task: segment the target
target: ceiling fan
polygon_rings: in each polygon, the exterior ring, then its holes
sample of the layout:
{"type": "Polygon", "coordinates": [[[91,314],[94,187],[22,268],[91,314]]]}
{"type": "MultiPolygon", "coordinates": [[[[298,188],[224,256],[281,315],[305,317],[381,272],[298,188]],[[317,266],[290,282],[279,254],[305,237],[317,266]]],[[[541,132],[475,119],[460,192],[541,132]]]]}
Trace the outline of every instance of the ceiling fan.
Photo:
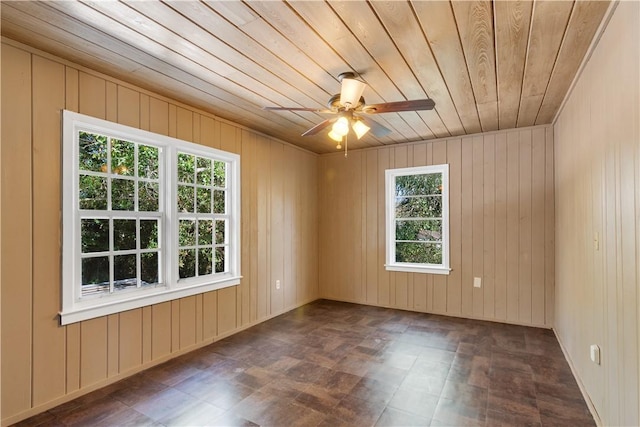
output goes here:
{"type": "Polygon", "coordinates": [[[328,109],[321,109],[301,107],[263,107],[264,110],[279,111],[307,111],[325,114],[334,114],[338,117],[325,120],[303,133],[302,136],[314,135],[333,124],[328,136],[338,142],[338,150],[343,138],[347,136],[351,128],[359,139],[370,131],[377,137],[384,137],[392,131],[368,117],[366,115],[385,113],[424,110],[432,110],[436,103],[431,99],[425,99],[374,104],[367,105],[362,94],[367,85],[363,81],[359,80],[357,75],[351,72],[345,72],[338,75],[338,79],[341,83],[341,93],[332,96],[327,103],[328,109]]]}

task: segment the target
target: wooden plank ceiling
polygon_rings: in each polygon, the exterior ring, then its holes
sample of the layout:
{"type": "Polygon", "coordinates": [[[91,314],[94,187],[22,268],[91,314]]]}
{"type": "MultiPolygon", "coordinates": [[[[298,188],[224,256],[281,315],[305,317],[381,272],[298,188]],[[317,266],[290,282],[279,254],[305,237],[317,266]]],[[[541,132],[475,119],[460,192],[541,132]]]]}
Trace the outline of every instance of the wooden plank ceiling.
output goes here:
{"type": "Polygon", "coordinates": [[[350,149],[551,123],[610,4],[605,1],[535,1],[326,1],[119,1],[31,1],[2,3],[2,35],[205,110],[216,115],[319,153],[335,151],[335,143],[323,132],[315,136],[301,138],[301,133],[330,116],[313,112],[277,112],[261,110],[263,106],[286,106],[324,108],[329,98],[341,90],[337,75],[346,71],[357,72],[368,85],[363,94],[367,104],[429,98],[435,100],[436,110],[383,114],[369,116],[393,131],[387,137],[377,139],[370,133],[358,141],[350,137],[350,149]]]}

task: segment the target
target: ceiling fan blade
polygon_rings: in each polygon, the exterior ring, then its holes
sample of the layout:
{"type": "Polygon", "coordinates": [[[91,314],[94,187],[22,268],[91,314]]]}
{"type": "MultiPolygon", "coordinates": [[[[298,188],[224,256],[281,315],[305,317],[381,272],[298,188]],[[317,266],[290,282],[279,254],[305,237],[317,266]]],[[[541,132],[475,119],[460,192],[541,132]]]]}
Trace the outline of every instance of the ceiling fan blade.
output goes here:
{"type": "Polygon", "coordinates": [[[363,116],[358,116],[358,118],[362,120],[371,130],[371,133],[376,137],[380,138],[385,136],[391,133],[391,130],[373,120],[363,116]]]}
{"type": "Polygon", "coordinates": [[[431,99],[423,99],[419,100],[414,100],[393,102],[377,104],[367,105],[362,108],[362,112],[369,114],[373,114],[395,112],[413,111],[420,110],[430,110],[434,108],[435,102],[431,99]]]}
{"type": "Polygon", "coordinates": [[[261,108],[264,110],[275,111],[307,111],[319,113],[335,113],[334,111],[326,109],[322,109],[302,107],[270,107],[266,106],[261,108]]]}
{"type": "Polygon", "coordinates": [[[308,130],[301,135],[303,136],[307,136],[314,135],[326,128],[333,123],[337,119],[327,119],[308,130]]]}

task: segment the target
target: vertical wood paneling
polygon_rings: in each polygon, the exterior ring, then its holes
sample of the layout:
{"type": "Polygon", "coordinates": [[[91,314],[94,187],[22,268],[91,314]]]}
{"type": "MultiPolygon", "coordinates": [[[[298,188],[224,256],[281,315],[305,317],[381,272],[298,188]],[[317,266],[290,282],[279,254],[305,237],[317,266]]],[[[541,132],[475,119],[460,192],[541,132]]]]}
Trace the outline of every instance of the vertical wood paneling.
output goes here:
{"type": "Polygon", "coordinates": [[[121,373],[126,372],[138,366],[142,363],[142,349],[143,345],[142,324],[142,309],[136,309],[120,313],[119,318],[119,331],[118,335],[119,341],[119,367],[118,371],[121,373]]]}
{"type": "Polygon", "coordinates": [[[223,335],[229,333],[237,327],[235,314],[236,308],[236,293],[234,287],[226,288],[217,291],[217,335],[223,335]]]}
{"type": "Polygon", "coordinates": [[[3,43],[2,97],[12,108],[3,110],[3,169],[2,194],[4,208],[2,218],[2,285],[2,389],[12,391],[2,395],[2,423],[12,423],[62,402],[67,394],[98,386],[116,375],[131,373],[199,344],[213,341],[272,314],[268,280],[271,271],[283,278],[287,299],[280,298],[279,312],[318,297],[317,201],[317,156],[255,134],[196,111],[85,70],[81,70],[3,43]],[[60,298],[60,181],[60,112],[63,108],[242,154],[243,207],[242,252],[246,284],[60,327],[57,316],[60,298]],[[270,259],[281,259],[279,270],[271,265],[270,259]],[[5,230],[20,230],[18,235],[5,230]]]}
{"type": "Polygon", "coordinates": [[[119,363],[119,335],[120,331],[119,324],[120,313],[117,314],[109,315],[107,318],[107,378],[118,374],[119,363]]]}
{"type": "MultiPolygon", "coordinates": [[[[484,148],[483,157],[483,204],[484,208],[483,229],[483,273],[482,278],[483,300],[483,317],[495,318],[495,277],[496,259],[495,254],[496,250],[495,213],[495,200],[496,186],[495,177],[496,173],[495,162],[495,143],[496,135],[488,135],[484,137],[483,148],[484,148]]],[[[543,318],[538,324],[544,324],[543,318]]],[[[544,315],[544,307],[542,307],[542,312],[544,315]]],[[[544,173],[541,175],[544,180],[544,173]]]]}
{"type": "Polygon", "coordinates": [[[378,186],[379,181],[378,160],[378,150],[370,150],[366,152],[366,208],[367,216],[365,221],[366,227],[366,284],[367,288],[365,301],[369,304],[374,304],[378,302],[378,248],[379,240],[378,199],[379,195],[378,186]]]}
{"type": "Polygon", "coordinates": [[[531,132],[520,132],[519,155],[519,255],[519,276],[518,280],[519,286],[518,294],[519,308],[519,321],[525,323],[531,323],[531,299],[532,291],[531,276],[532,272],[531,251],[531,226],[532,222],[531,209],[531,191],[532,186],[531,182],[532,176],[531,164],[532,150],[532,136],[531,132]]]}
{"type": "Polygon", "coordinates": [[[2,251],[1,281],[2,285],[1,328],[2,343],[1,356],[1,380],[2,398],[0,403],[3,413],[19,413],[31,407],[32,391],[31,363],[32,347],[31,337],[32,327],[32,233],[31,229],[32,213],[32,170],[31,123],[32,119],[31,56],[13,47],[2,47],[2,106],[2,164],[2,234],[1,239],[2,251]],[[6,67],[7,62],[13,66],[6,67]]]}
{"type": "Polygon", "coordinates": [[[107,378],[108,360],[108,348],[107,344],[108,328],[107,317],[102,317],[81,322],[80,334],[81,338],[80,382],[81,388],[94,384],[102,380],[107,378]]]}
{"type": "MultiPolygon", "coordinates": [[[[637,119],[640,113],[640,3],[622,1],[617,7],[589,61],[586,65],[557,120],[554,130],[555,157],[545,157],[546,166],[553,169],[556,186],[555,203],[545,201],[546,216],[555,215],[555,263],[550,266],[555,272],[556,293],[544,296],[555,301],[555,329],[581,384],[595,408],[602,425],[638,425],[640,421],[638,402],[640,398],[640,325],[638,313],[640,305],[640,264],[638,231],[640,219],[640,130],[637,119]],[[594,366],[584,351],[591,344],[599,345],[604,358],[601,366],[594,366]],[[595,108],[595,102],[608,108],[595,108]]],[[[545,246],[553,236],[545,221],[545,246]]]]}
{"type": "MultiPolygon", "coordinates": [[[[531,233],[531,279],[532,289],[531,302],[532,324],[544,324],[545,306],[545,235],[545,175],[540,173],[533,173],[531,179],[532,184],[531,193],[531,216],[532,220],[531,233]]],[[[532,171],[544,171],[546,162],[545,153],[546,142],[545,129],[535,129],[532,136],[532,171]]]]}
{"type": "Polygon", "coordinates": [[[507,143],[506,147],[507,155],[507,169],[506,180],[507,184],[506,201],[506,209],[507,213],[506,222],[507,226],[506,235],[506,246],[507,250],[506,265],[506,319],[512,321],[517,321],[519,309],[518,301],[519,259],[519,227],[520,223],[519,218],[519,132],[507,133],[507,143]]]}
{"type": "MultiPolygon", "coordinates": [[[[507,134],[501,133],[495,136],[496,147],[495,156],[495,198],[496,202],[495,209],[495,310],[495,318],[501,320],[505,320],[507,316],[507,134]]],[[[546,190],[551,192],[551,197],[553,197],[553,183],[546,190]]],[[[545,169],[545,176],[548,176],[549,170],[545,169]]]]}
{"type": "Polygon", "coordinates": [[[180,308],[179,313],[180,319],[179,323],[180,327],[179,334],[179,348],[182,349],[192,346],[196,343],[196,296],[191,296],[189,297],[180,299],[180,308]]]}
{"type": "MultiPolygon", "coordinates": [[[[484,179],[484,136],[478,136],[473,138],[473,151],[472,170],[473,182],[472,186],[473,190],[472,203],[473,207],[472,212],[472,233],[471,237],[473,250],[472,259],[472,272],[473,277],[483,278],[484,274],[484,206],[485,200],[483,179],[484,179]]],[[[484,313],[484,287],[479,288],[473,287],[472,307],[472,315],[475,317],[483,317],[484,313]]]]}
{"type": "Polygon", "coordinates": [[[284,307],[284,279],[283,274],[284,262],[284,175],[283,148],[281,144],[271,144],[271,160],[270,167],[272,172],[271,175],[270,219],[269,228],[270,242],[269,251],[270,267],[269,286],[271,298],[270,299],[270,313],[274,314],[282,311],[284,307]],[[276,280],[280,280],[280,289],[276,287],[276,280]]]}
{"type": "Polygon", "coordinates": [[[168,355],[171,351],[172,334],[171,333],[171,302],[166,302],[152,306],[152,359],[156,359],[168,355]]]}
{"type": "Polygon", "coordinates": [[[461,151],[461,210],[462,211],[460,233],[462,237],[461,252],[461,280],[460,284],[461,294],[461,314],[470,315],[473,311],[473,221],[474,217],[473,206],[473,192],[474,188],[473,177],[473,137],[462,138],[461,151]]]}
{"type": "Polygon", "coordinates": [[[51,277],[61,277],[60,262],[57,252],[61,235],[59,226],[61,207],[60,185],[50,177],[60,175],[60,159],[59,140],[61,119],[59,114],[49,114],[50,110],[61,111],[65,105],[65,70],[63,65],[35,56],[32,61],[33,81],[32,85],[33,95],[33,257],[38,260],[39,267],[33,269],[33,403],[35,407],[65,393],[65,329],[59,327],[57,318],[49,314],[58,311],[61,298],[60,287],[51,285],[51,277]]]}
{"type": "MultiPolygon", "coordinates": [[[[389,306],[389,272],[384,268],[385,260],[386,237],[385,236],[386,221],[385,216],[385,181],[384,170],[391,168],[389,161],[389,148],[384,148],[377,150],[378,156],[378,168],[377,172],[378,190],[378,203],[377,207],[378,227],[378,298],[379,296],[378,304],[382,306],[389,306]]],[[[327,213],[320,212],[321,217],[327,213]]],[[[320,285],[322,290],[323,282],[320,285]]],[[[325,233],[321,229],[321,234],[325,233]]],[[[319,255],[323,257],[324,253],[319,255]]],[[[321,191],[324,189],[321,186],[321,191]]]]}
{"type": "Polygon", "coordinates": [[[553,298],[553,281],[548,270],[554,264],[546,262],[553,245],[552,223],[547,230],[547,217],[553,214],[553,206],[547,207],[546,199],[553,198],[553,158],[549,159],[547,150],[553,150],[553,140],[547,126],[472,136],[360,151],[346,159],[334,154],[321,156],[319,176],[326,177],[320,189],[320,260],[321,296],[330,298],[405,309],[550,327],[553,298]],[[389,168],[448,163],[450,172],[450,246],[451,271],[449,275],[389,272],[385,270],[385,215],[384,171],[389,168]],[[358,219],[335,216],[342,206],[351,203],[358,212],[358,219]],[[474,276],[482,279],[481,288],[473,288],[474,276]],[[364,285],[366,294],[357,294],[364,285]]]}

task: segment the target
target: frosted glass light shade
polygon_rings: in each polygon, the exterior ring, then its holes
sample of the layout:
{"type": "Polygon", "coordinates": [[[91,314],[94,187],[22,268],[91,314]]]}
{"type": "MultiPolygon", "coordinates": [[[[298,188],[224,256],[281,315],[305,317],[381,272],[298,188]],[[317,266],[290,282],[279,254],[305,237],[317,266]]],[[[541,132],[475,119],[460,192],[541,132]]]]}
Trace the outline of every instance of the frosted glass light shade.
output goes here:
{"type": "Polygon", "coordinates": [[[363,121],[359,120],[357,120],[353,122],[352,128],[356,134],[357,138],[359,139],[367,133],[370,129],[370,127],[366,125],[363,121]]]}
{"type": "Polygon", "coordinates": [[[328,134],[329,137],[335,141],[340,142],[342,141],[342,135],[338,134],[333,130],[331,130],[328,134]]]}
{"type": "Polygon", "coordinates": [[[349,78],[343,78],[341,82],[342,86],[340,97],[340,103],[347,109],[356,108],[359,102],[363,92],[366,86],[366,84],[358,80],[349,78]]]}
{"type": "Polygon", "coordinates": [[[347,118],[345,117],[341,117],[333,124],[332,128],[332,131],[339,135],[344,136],[348,134],[349,130],[349,122],[347,118]]]}

